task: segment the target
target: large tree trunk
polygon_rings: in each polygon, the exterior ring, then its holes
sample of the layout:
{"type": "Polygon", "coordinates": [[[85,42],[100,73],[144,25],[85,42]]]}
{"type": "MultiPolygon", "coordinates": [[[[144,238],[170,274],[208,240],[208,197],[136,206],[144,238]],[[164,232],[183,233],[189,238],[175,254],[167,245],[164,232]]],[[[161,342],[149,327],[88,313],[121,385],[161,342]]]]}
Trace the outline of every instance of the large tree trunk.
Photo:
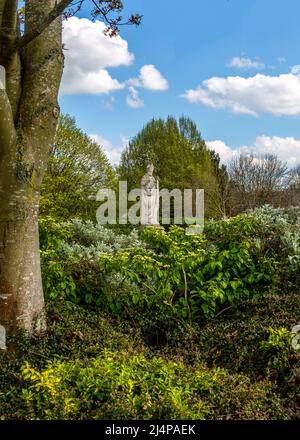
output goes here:
{"type": "MultiPolygon", "coordinates": [[[[45,329],[44,300],[41,277],[38,223],[38,216],[40,189],[43,175],[54,139],[59,112],[57,98],[63,67],[61,18],[57,18],[50,23],[40,35],[35,38],[19,51],[13,51],[18,38],[17,21],[18,0],[0,0],[0,24],[4,30],[0,36],[0,63],[5,66],[7,74],[7,90],[0,90],[0,325],[4,327],[7,333],[15,333],[19,328],[31,333],[45,329]]],[[[57,3],[53,0],[26,0],[25,34],[29,35],[39,28],[41,21],[50,14],[57,3]]]]}
{"type": "MultiPolygon", "coordinates": [[[[36,202],[34,201],[27,201],[27,209],[18,212],[19,218],[14,215],[5,221],[0,222],[0,265],[1,269],[0,280],[0,324],[5,327],[7,333],[13,333],[18,329],[24,329],[29,332],[35,331],[39,332],[45,329],[44,311],[44,302],[41,276],[39,246],[38,219],[38,211],[36,202]]],[[[16,197],[17,204],[23,196],[18,191],[16,197]]]]}

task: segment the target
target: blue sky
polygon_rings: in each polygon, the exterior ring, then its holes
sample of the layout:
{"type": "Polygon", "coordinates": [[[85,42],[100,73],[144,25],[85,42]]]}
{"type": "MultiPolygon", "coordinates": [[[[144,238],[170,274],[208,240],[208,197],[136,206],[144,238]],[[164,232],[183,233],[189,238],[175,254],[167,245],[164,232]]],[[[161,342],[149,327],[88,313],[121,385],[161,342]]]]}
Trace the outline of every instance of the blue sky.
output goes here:
{"type": "Polygon", "coordinates": [[[112,161],[116,164],[121,149],[152,117],[189,116],[195,121],[208,145],[218,150],[225,162],[236,148],[259,153],[275,152],[292,166],[300,162],[300,57],[299,53],[300,33],[299,19],[300,13],[300,0],[193,0],[189,1],[169,0],[125,0],[126,13],[138,12],[144,16],[141,28],[122,28],[121,37],[113,46],[101,35],[101,27],[81,19],[90,19],[88,7],[91,2],[87,0],[86,7],[74,21],[70,20],[65,24],[64,40],[66,45],[66,69],[60,99],[62,111],[75,116],[79,126],[103,145],[112,161]],[[85,85],[79,84],[80,75],[90,78],[85,85]]]}

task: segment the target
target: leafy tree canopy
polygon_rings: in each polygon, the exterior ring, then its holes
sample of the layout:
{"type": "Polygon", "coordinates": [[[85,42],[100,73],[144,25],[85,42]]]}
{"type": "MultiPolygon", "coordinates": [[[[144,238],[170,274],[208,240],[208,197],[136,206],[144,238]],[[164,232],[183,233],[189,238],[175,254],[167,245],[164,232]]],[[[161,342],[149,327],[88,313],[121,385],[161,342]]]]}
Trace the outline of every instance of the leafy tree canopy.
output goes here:
{"type": "Polygon", "coordinates": [[[153,119],[134,137],[122,154],[121,161],[118,171],[121,180],[127,180],[129,188],[139,187],[141,178],[145,173],[146,167],[148,163],[152,163],[155,167],[155,174],[160,178],[160,186],[171,190],[175,188],[181,189],[188,188],[195,189],[197,188],[206,190],[206,214],[210,215],[214,215],[214,209],[210,200],[212,194],[219,190],[215,173],[215,161],[211,153],[207,148],[205,143],[196,125],[190,118],[182,117],[177,121],[175,118],[170,116],[166,120],[160,119],[153,119]]]}
{"type": "Polygon", "coordinates": [[[55,141],[48,164],[48,169],[43,181],[41,203],[41,214],[64,219],[75,217],[94,220],[96,211],[95,196],[100,187],[111,185],[116,176],[114,171],[101,147],[78,128],[74,119],[68,115],[62,115],[60,119],[55,141]]]}

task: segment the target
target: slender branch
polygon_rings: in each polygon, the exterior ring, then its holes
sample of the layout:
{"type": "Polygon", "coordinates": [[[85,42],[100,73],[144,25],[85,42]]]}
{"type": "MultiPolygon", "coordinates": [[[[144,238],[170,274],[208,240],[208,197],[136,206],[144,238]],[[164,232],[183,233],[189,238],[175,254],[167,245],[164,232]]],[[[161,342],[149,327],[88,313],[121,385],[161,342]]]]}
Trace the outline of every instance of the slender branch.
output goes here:
{"type": "Polygon", "coordinates": [[[182,269],[184,278],[185,289],[184,296],[185,294],[185,299],[187,302],[188,298],[188,289],[187,280],[186,273],[183,267],[182,269]]]}
{"type": "Polygon", "coordinates": [[[225,312],[233,307],[234,306],[229,306],[223,309],[218,313],[215,315],[213,319],[215,319],[225,312]]]}
{"type": "Polygon", "coordinates": [[[73,3],[69,6],[76,7],[74,10],[72,8],[66,15],[66,19],[71,17],[75,15],[76,15],[76,13],[80,11],[85,0],[79,0],[74,3],[73,3]]]}
{"type": "Polygon", "coordinates": [[[108,16],[118,8],[112,4],[105,7],[101,7],[97,4],[96,0],[91,0],[95,7],[94,18],[100,15],[104,21],[107,27],[105,34],[111,37],[115,37],[119,32],[119,27],[122,26],[134,25],[139,26],[141,22],[143,16],[139,15],[140,14],[133,15],[126,21],[122,21],[122,17],[120,16],[116,18],[112,19],[108,16]]]}
{"type": "Polygon", "coordinates": [[[190,325],[192,325],[192,318],[191,311],[188,299],[188,286],[186,272],[184,268],[182,268],[184,279],[185,291],[184,293],[186,302],[188,307],[189,313],[189,317],[190,325]]]}
{"type": "Polygon", "coordinates": [[[73,0],[61,0],[49,13],[49,14],[40,21],[36,27],[26,33],[22,38],[18,39],[13,47],[11,52],[13,53],[18,50],[20,50],[26,46],[30,43],[36,38],[54,21],[59,17],[68,6],[70,6],[73,0]]]}

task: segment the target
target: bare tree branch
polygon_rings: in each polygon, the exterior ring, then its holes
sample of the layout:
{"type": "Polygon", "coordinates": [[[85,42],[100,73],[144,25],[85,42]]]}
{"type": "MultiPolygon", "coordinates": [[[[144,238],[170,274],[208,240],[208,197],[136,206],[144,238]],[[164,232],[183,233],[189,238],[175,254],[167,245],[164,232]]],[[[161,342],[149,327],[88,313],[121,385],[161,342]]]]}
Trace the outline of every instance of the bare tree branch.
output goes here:
{"type": "Polygon", "coordinates": [[[264,155],[258,158],[251,155],[240,154],[234,158],[229,165],[229,174],[231,179],[232,191],[232,196],[231,203],[234,209],[234,214],[242,211],[269,203],[276,204],[279,193],[285,189],[285,182],[287,175],[287,166],[277,156],[271,155],[264,155]]]}

